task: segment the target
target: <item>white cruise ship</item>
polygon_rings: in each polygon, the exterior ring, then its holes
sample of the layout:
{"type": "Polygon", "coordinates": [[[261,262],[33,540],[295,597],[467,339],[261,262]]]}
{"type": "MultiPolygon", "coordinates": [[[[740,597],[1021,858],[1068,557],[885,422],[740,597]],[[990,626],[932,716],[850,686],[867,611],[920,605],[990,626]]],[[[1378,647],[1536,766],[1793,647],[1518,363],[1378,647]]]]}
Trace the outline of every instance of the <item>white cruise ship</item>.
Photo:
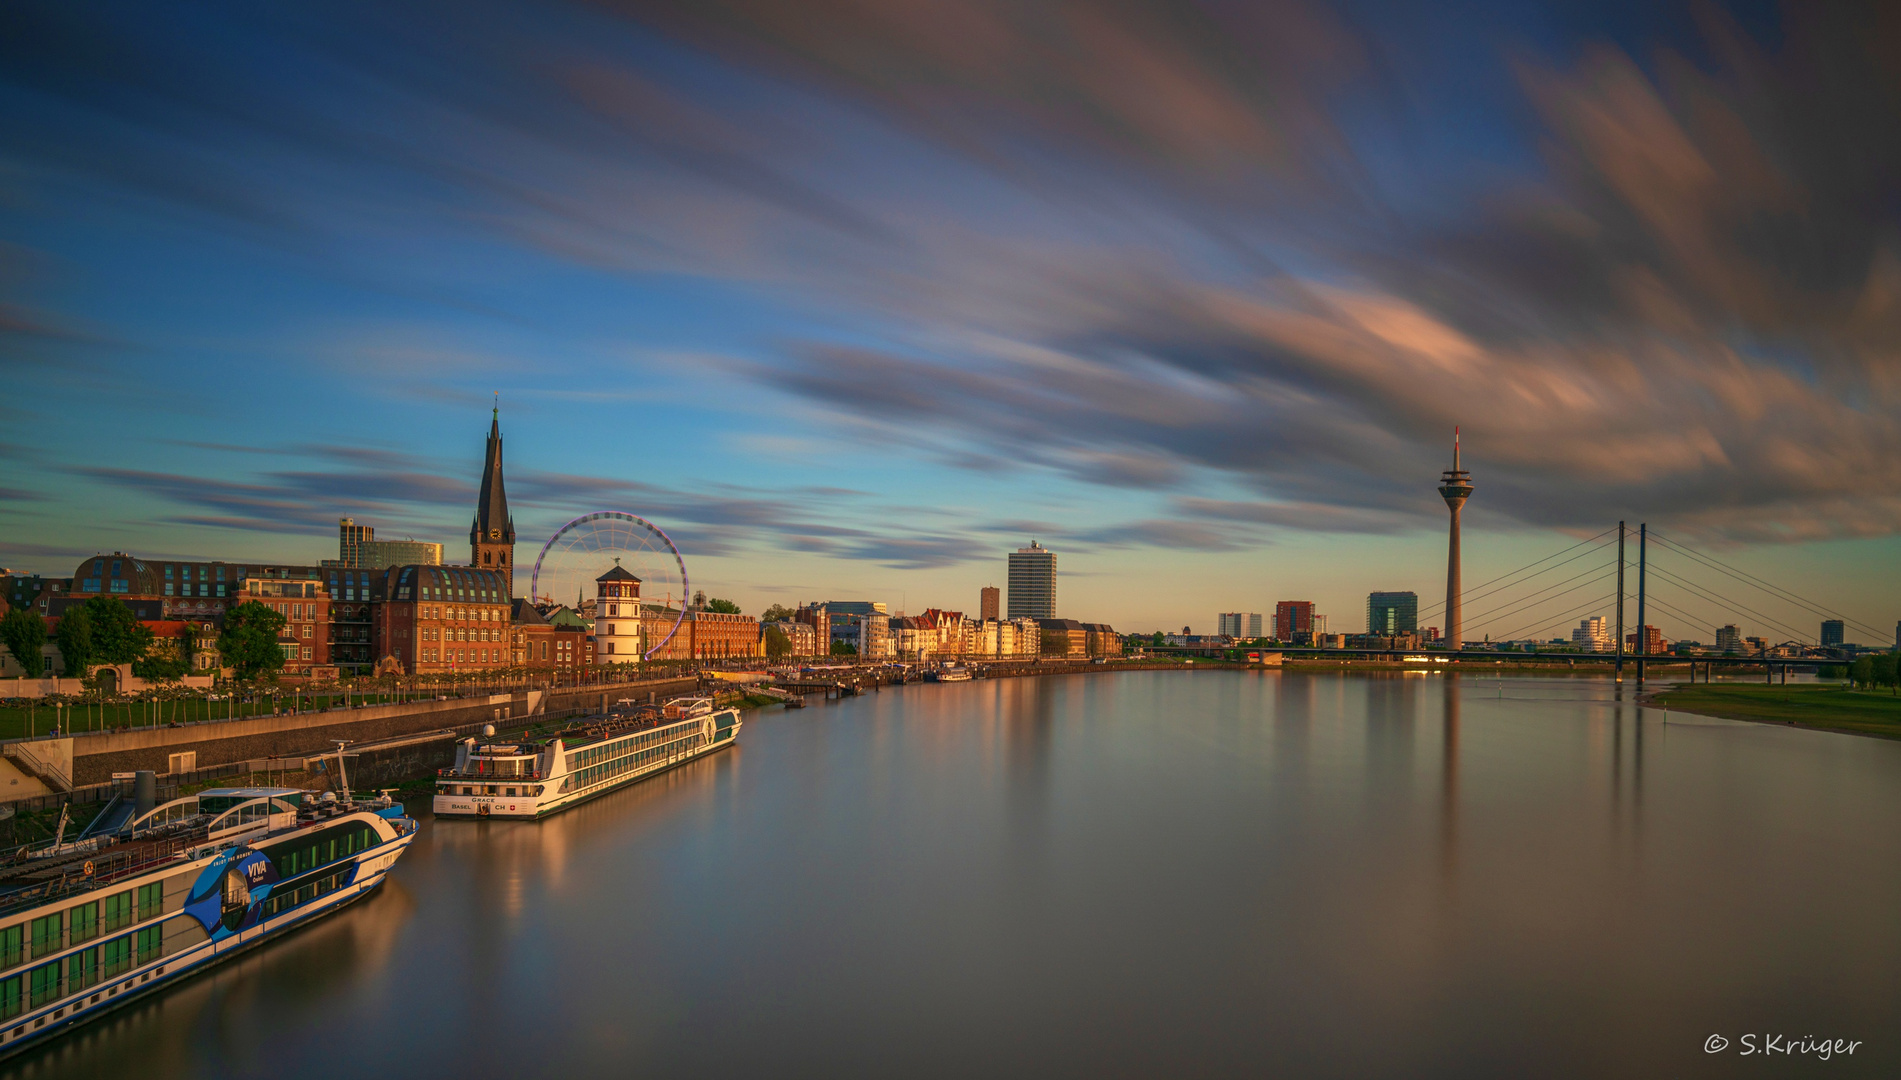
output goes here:
{"type": "Polygon", "coordinates": [[[539,739],[510,741],[468,739],[458,746],[455,767],[439,771],[433,807],[436,816],[539,818],[734,744],[741,722],[737,708],[716,708],[711,698],[682,698],[658,707],[637,707],[628,712],[610,714],[539,739]]]}
{"type": "Polygon", "coordinates": [[[416,824],[388,797],[365,802],[285,788],[217,788],[162,804],[128,822],[116,835],[46,848],[0,871],[0,1055],[13,1053],[330,912],[376,889],[415,836],[416,824]]]}

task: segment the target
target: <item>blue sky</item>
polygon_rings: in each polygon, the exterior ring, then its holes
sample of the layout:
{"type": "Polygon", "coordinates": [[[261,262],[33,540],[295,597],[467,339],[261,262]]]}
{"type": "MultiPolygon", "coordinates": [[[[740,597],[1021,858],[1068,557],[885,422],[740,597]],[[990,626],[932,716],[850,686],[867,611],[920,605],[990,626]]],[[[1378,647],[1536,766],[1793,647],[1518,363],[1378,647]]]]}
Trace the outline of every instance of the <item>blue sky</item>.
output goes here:
{"type": "MultiPolygon", "coordinates": [[[[1466,4],[775,4],[326,5],[321,12],[224,6],[26,4],[0,58],[0,563],[60,574],[91,552],[312,561],[331,553],[339,515],[463,550],[489,406],[501,394],[512,498],[525,547],[585,509],[628,509],[679,538],[696,581],[748,608],[831,596],[966,609],[1032,536],[1061,554],[1063,613],[1133,628],[1212,626],[1214,612],[1310,598],[1355,631],[1368,589],[1443,590],[1443,508],[1432,489],[1458,423],[1480,488],[1468,510],[1468,580],[1483,580],[1625,519],[1646,520],[1879,629],[1901,617],[1901,402],[1898,99],[1878,9],[1466,4]]],[[[1665,633],[1701,637],[1736,615],[1709,606],[1665,633]]]]}

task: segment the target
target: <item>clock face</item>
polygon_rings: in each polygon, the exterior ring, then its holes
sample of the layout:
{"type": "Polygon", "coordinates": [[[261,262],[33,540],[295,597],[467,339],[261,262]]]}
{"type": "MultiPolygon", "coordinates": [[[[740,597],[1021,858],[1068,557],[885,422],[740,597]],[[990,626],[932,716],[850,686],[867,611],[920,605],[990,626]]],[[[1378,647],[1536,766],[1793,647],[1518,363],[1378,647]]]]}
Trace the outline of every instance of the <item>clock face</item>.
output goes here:
{"type": "Polygon", "coordinates": [[[502,532],[498,529],[491,529],[490,534],[490,538],[493,540],[499,540],[502,532]]]}

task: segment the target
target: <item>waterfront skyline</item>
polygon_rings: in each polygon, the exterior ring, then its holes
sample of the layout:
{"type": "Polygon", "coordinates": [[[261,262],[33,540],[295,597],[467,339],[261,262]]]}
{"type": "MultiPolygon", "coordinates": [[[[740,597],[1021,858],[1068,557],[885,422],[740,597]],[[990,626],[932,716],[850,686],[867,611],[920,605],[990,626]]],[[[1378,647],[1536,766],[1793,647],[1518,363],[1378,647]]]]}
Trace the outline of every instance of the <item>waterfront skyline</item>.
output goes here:
{"type": "Polygon", "coordinates": [[[624,508],[667,523],[708,588],[753,610],[808,594],[964,609],[1029,535],[1063,552],[1062,613],[1143,631],[1301,595],[1347,627],[1373,588],[1439,592],[1445,511],[1426,488],[1456,422],[1487,485],[1464,521],[1467,580],[1479,581],[1623,518],[1715,544],[1741,566],[1884,627],[1901,603],[1892,575],[1901,502],[1892,293],[1893,95],[1873,89],[1882,58],[1847,15],[1814,25],[1743,13],[1488,8],[1441,22],[1421,6],[1284,7],[1250,27],[1208,12],[1069,11],[1037,26],[1009,5],[974,5],[955,27],[907,11],[864,22],[820,4],[792,26],[768,9],[733,3],[718,23],[669,4],[420,14],[335,8],[320,21],[218,8],[95,19],[30,5],[5,49],[10,173],[0,211],[0,342],[12,392],[1,405],[0,565],[62,576],[93,552],[311,562],[329,552],[339,516],[455,549],[478,483],[467,464],[500,389],[522,550],[579,510],[624,508]],[[1819,88],[1801,74],[1820,60],[1842,80],[1819,88]]]}

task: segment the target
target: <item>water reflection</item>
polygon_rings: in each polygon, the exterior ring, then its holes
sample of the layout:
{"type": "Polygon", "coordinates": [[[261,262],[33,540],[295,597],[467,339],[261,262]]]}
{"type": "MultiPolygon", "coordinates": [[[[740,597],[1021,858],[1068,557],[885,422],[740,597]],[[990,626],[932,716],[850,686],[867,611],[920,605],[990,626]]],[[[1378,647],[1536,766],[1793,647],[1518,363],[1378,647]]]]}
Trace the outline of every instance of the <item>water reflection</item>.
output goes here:
{"type": "Polygon", "coordinates": [[[1728,721],[1662,726],[1608,681],[1284,673],[1140,673],[912,687],[749,720],[739,747],[541,823],[429,822],[385,895],[14,1065],[10,1075],[267,1076],[981,1075],[1720,1076],[1734,1064],[1701,1053],[1709,1032],[1765,1025],[1869,1039],[1862,1053],[1827,1066],[1844,1075],[1895,1075],[1901,1056],[1884,1044],[1901,957],[1901,745],[1728,721]]]}

